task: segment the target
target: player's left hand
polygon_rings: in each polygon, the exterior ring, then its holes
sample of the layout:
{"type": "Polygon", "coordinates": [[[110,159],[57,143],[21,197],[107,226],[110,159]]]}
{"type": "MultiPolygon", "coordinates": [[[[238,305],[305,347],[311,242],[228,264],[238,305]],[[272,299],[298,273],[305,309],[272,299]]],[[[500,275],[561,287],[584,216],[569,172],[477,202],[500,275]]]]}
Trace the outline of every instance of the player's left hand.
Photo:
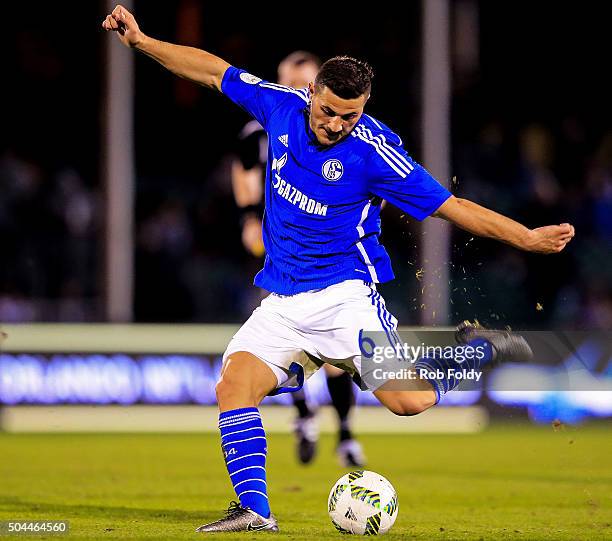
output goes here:
{"type": "Polygon", "coordinates": [[[558,253],[562,251],[575,235],[575,229],[569,222],[564,224],[547,226],[537,228],[530,231],[530,237],[527,245],[527,249],[532,252],[547,254],[558,253]]]}

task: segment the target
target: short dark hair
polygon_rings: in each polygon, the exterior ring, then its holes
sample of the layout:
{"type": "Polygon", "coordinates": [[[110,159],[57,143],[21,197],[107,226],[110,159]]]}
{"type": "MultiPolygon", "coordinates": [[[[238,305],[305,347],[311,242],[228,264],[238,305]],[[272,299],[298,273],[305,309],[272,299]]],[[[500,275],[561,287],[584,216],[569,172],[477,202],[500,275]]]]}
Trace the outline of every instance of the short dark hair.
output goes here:
{"type": "Polygon", "coordinates": [[[334,94],[343,99],[354,99],[370,91],[374,72],[372,68],[367,62],[347,56],[336,56],[326,61],[321,67],[315,81],[316,85],[320,85],[328,87],[334,94]]]}

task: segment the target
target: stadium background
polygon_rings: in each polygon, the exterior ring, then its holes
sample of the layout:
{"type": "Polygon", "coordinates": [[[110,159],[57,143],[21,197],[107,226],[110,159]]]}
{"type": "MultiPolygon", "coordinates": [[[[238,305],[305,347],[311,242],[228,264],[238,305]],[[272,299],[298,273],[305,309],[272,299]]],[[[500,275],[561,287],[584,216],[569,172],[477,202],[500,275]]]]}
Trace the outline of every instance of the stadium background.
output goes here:
{"type": "MultiPolygon", "coordinates": [[[[4,54],[3,108],[0,136],[0,323],[8,335],[0,350],[0,424],[7,432],[86,431],[215,431],[214,408],[214,382],[224,341],[254,307],[258,295],[250,283],[260,264],[245,254],[240,241],[239,216],[230,190],[229,167],[235,139],[247,116],[227,100],[169,75],[149,59],[136,54],[133,133],[135,181],[133,326],[110,327],[106,309],[104,156],[106,35],[99,27],[107,8],[103,2],[65,2],[60,5],[42,2],[10,3],[1,37],[4,54]]],[[[450,185],[456,195],[471,198],[532,226],[569,221],[576,226],[577,236],[562,254],[548,257],[530,255],[455,231],[451,235],[449,319],[433,321],[442,327],[466,319],[527,329],[612,330],[612,129],[609,100],[612,86],[605,74],[609,60],[609,5],[600,2],[570,3],[459,0],[449,2],[452,84],[450,185]]],[[[192,0],[158,3],[135,0],[133,7],[143,31],[161,39],[205,48],[262,77],[274,79],[277,62],[294,49],[307,49],[325,58],[341,53],[363,57],[375,65],[376,80],[368,111],[400,133],[411,156],[421,161],[422,2],[365,11],[360,7],[304,5],[302,16],[282,4],[244,5],[237,11],[220,4],[192,0]]],[[[571,422],[584,427],[584,441],[590,441],[588,418],[612,416],[610,395],[593,402],[593,393],[546,393],[514,399],[508,405],[485,390],[461,393],[427,418],[396,419],[374,406],[368,393],[360,394],[356,425],[361,432],[387,432],[401,444],[402,432],[482,432],[489,423],[537,421],[557,428],[571,422]]],[[[391,310],[406,327],[422,324],[418,252],[423,240],[421,226],[388,207],[383,212],[383,240],[392,257],[397,280],[380,288],[391,310]]],[[[288,432],[291,414],[284,398],[269,401],[268,420],[273,431],[288,432]]],[[[322,379],[315,377],[309,393],[322,404],[328,400],[322,379]]],[[[523,428],[493,433],[506,448],[523,428]]],[[[365,444],[374,465],[382,450],[371,437],[365,444]]],[[[601,379],[612,376],[612,358],[599,370],[601,379]]],[[[597,460],[605,447],[594,437],[598,451],[584,456],[597,460]]],[[[329,466],[322,483],[331,485],[336,471],[329,466]]],[[[6,457],[13,457],[11,440],[3,440],[6,457]]],[[[331,417],[324,411],[323,430],[332,428],[331,417]]],[[[40,440],[51,457],[54,445],[40,440]]],[[[596,429],[608,434],[609,424],[596,429]]]]}
{"type": "MultiPolygon", "coordinates": [[[[564,253],[553,257],[534,256],[454,230],[449,268],[451,303],[448,321],[433,319],[440,326],[475,317],[486,324],[538,329],[612,329],[612,136],[609,111],[610,83],[599,68],[605,66],[605,8],[576,10],[543,2],[522,9],[509,2],[463,1],[450,3],[452,87],[451,175],[454,194],[471,198],[531,225],[570,221],[579,233],[564,253]]],[[[109,321],[105,311],[104,187],[105,35],[96,28],[103,3],[68,2],[67,9],[76,22],[68,33],[52,24],[56,7],[46,3],[11,5],[9,19],[21,22],[3,32],[7,79],[0,148],[0,236],[4,242],[0,270],[0,323],[109,321]]],[[[133,322],[142,323],[239,323],[248,317],[259,295],[250,283],[260,264],[241,248],[239,218],[231,193],[229,170],[233,144],[247,116],[226,99],[166,74],[149,59],[136,54],[134,108],[135,190],[133,322]]],[[[153,3],[135,2],[141,27],[159,38],[207,48],[263,77],[274,79],[276,63],[293,49],[308,49],[325,58],[341,52],[364,57],[376,67],[377,75],[369,110],[402,134],[407,149],[417,160],[421,158],[421,5],[416,2],[403,6],[401,17],[382,9],[363,15],[332,7],[313,17],[285,17],[281,6],[244,7],[239,18],[210,3],[185,0],[160,8],[153,3]]],[[[423,321],[419,289],[442,286],[430,277],[418,280],[421,228],[392,208],[385,208],[383,240],[391,253],[398,279],[380,288],[402,325],[417,325],[423,321]]]]}

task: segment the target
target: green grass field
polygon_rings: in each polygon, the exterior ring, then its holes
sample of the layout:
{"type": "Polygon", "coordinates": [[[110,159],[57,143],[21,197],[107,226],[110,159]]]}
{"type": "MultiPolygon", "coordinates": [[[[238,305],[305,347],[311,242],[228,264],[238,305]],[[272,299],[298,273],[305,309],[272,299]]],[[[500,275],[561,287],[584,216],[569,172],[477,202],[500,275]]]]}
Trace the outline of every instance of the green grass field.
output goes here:
{"type": "MultiPolygon", "coordinates": [[[[595,540],[612,539],[612,428],[608,423],[553,431],[552,427],[515,426],[497,427],[477,435],[366,435],[362,437],[370,460],[368,468],[382,473],[394,484],[399,494],[399,516],[387,539],[523,539],[595,540]]],[[[212,434],[66,435],[0,434],[0,521],[12,519],[68,519],[72,529],[67,539],[198,539],[193,528],[218,517],[233,495],[225,473],[217,437],[212,434]]],[[[269,489],[273,510],[279,518],[282,533],[209,536],[222,539],[266,537],[297,540],[340,539],[328,519],[326,508],[327,495],[332,484],[344,472],[335,463],[332,437],[323,437],[316,463],[304,468],[295,462],[291,435],[272,435],[269,439],[269,489]]]]}

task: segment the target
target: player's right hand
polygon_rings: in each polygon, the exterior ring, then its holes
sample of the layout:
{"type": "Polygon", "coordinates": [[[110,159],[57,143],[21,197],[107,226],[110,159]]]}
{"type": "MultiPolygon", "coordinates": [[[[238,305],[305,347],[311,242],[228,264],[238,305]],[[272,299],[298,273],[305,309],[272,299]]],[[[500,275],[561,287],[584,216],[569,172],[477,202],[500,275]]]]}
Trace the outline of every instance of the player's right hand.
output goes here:
{"type": "Polygon", "coordinates": [[[103,20],[102,27],[107,31],[112,31],[116,32],[121,42],[125,45],[131,48],[135,48],[144,40],[145,36],[140,30],[138,25],[134,17],[127,9],[118,4],[109,15],[103,20]]]}

